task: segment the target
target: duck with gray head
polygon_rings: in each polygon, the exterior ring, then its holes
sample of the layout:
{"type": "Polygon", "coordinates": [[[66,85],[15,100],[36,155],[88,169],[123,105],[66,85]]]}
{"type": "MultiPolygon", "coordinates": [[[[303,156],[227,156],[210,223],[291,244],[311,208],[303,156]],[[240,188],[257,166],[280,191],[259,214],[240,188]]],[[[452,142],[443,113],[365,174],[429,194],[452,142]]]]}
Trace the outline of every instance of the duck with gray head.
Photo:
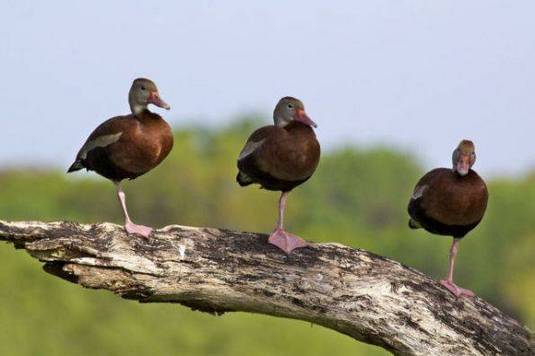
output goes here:
{"type": "Polygon", "coordinates": [[[135,224],[131,221],[126,206],[126,197],[120,183],[126,179],[132,180],[150,171],[165,159],[173,147],[173,137],[171,128],[161,116],[151,111],[146,107],[150,104],[169,110],[170,106],[161,99],[158,89],[153,81],[143,78],[134,79],[129,92],[129,102],[132,114],[112,118],[99,125],[90,135],[78,153],[74,162],[68,169],[68,173],[84,169],[88,171],[93,171],[115,183],[119,200],[125,217],[125,228],[128,233],[134,233],[147,237],[152,233],[152,228],[135,224]]]}
{"type": "Polygon", "coordinates": [[[488,192],[484,181],[472,168],[476,160],[475,147],[472,141],[462,140],[453,153],[452,159],[453,169],[437,168],[424,175],[416,185],[408,205],[408,212],[410,216],[409,227],[413,229],[423,228],[432,234],[452,236],[453,240],[450,250],[448,273],[446,279],[440,280],[441,284],[456,296],[475,296],[472,291],[457,286],[453,281],[454,265],[459,243],[462,238],[479,224],[483,217],[487,206],[488,192]]]}
{"type": "Polygon", "coordinates": [[[316,170],[320,157],[320,146],[312,127],[318,127],[306,114],[303,103],[298,99],[291,97],[283,97],[277,104],[274,111],[274,125],[265,126],[252,133],[239,155],[237,163],[239,172],[236,178],[241,187],[256,183],[266,190],[281,191],[281,196],[279,202],[279,213],[277,227],[270,236],[268,241],[289,254],[293,250],[307,245],[303,239],[284,230],[283,225],[284,213],[289,192],[296,187],[308,180],[316,170]]]}

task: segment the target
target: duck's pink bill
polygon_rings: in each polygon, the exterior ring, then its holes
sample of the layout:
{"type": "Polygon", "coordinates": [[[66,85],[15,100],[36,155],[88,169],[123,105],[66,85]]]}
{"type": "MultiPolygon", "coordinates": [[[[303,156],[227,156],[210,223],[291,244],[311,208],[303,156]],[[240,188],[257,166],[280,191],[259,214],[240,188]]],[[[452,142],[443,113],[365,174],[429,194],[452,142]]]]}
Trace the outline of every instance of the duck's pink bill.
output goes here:
{"type": "Polygon", "coordinates": [[[159,92],[152,92],[150,96],[149,97],[148,102],[153,104],[159,107],[163,108],[167,110],[170,110],[170,106],[164,101],[161,99],[158,93],[159,92]]]}
{"type": "Polygon", "coordinates": [[[295,120],[309,126],[311,126],[315,128],[319,127],[318,126],[313,120],[311,120],[305,112],[304,110],[298,110],[295,120]]]}

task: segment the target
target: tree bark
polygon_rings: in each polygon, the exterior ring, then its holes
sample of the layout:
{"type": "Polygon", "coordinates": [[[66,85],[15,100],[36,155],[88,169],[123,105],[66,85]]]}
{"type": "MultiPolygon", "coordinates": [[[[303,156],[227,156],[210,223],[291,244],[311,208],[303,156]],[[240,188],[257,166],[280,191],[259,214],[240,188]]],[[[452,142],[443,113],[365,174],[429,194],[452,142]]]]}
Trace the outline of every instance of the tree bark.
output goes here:
{"type": "Polygon", "coordinates": [[[86,225],[68,222],[0,222],[0,239],[13,243],[44,263],[45,271],[88,288],[107,289],[125,298],[148,302],[177,302],[196,310],[217,314],[234,311],[243,311],[308,321],[340,332],[360,341],[380,346],[398,355],[535,355],[534,336],[528,329],[479,297],[457,299],[436,282],[420,272],[389,259],[366,251],[330,243],[312,244],[289,255],[266,243],[267,235],[212,228],[199,228],[174,225],[157,230],[149,240],[138,236],[127,236],[122,227],[109,223],[86,225]]]}

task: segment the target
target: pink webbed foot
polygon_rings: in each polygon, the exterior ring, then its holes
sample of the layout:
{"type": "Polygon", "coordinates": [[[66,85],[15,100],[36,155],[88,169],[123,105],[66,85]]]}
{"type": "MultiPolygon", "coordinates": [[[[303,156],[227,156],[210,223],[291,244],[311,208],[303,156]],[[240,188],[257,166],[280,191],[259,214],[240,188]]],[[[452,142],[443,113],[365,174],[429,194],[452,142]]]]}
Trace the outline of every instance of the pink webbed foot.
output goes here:
{"type": "Polygon", "coordinates": [[[140,225],[135,224],[131,222],[127,222],[125,225],[125,230],[126,230],[128,234],[137,234],[147,238],[149,237],[153,230],[152,228],[146,226],[140,225]]]}
{"type": "Polygon", "coordinates": [[[295,235],[278,228],[269,236],[268,242],[278,247],[288,254],[289,254],[295,249],[305,247],[308,245],[303,239],[295,235]]]}
{"type": "Polygon", "coordinates": [[[440,280],[440,284],[446,288],[453,294],[457,297],[461,297],[463,296],[470,297],[474,297],[475,293],[470,290],[462,288],[458,286],[454,283],[448,280],[444,279],[445,280],[440,280]]]}

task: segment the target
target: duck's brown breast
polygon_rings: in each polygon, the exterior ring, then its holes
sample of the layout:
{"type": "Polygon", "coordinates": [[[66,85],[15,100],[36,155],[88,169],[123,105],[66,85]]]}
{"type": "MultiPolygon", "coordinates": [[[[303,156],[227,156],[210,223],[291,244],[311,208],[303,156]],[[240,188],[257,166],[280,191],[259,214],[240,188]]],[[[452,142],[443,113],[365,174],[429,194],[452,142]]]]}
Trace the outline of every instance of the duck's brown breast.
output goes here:
{"type": "Polygon", "coordinates": [[[476,172],[471,170],[466,176],[462,177],[455,173],[451,169],[441,168],[432,171],[425,175],[418,183],[415,189],[415,194],[420,195],[414,200],[419,206],[419,207],[426,217],[445,225],[458,226],[470,226],[477,223],[482,219],[486,209],[488,198],[488,193],[486,185],[476,172]]]}
{"type": "Polygon", "coordinates": [[[298,181],[308,179],[314,172],[319,164],[320,154],[320,146],[317,140],[313,129],[308,126],[297,123],[292,123],[286,128],[281,130],[275,135],[271,135],[264,145],[262,145],[258,154],[258,165],[260,170],[270,173],[275,178],[288,181],[298,181]]]}
{"type": "Polygon", "coordinates": [[[173,143],[172,131],[169,125],[159,115],[152,113],[146,113],[132,120],[135,122],[126,129],[118,142],[114,145],[110,147],[110,158],[117,166],[125,170],[136,173],[145,173],[154,168],[165,159],[172,149],[173,143]]]}

